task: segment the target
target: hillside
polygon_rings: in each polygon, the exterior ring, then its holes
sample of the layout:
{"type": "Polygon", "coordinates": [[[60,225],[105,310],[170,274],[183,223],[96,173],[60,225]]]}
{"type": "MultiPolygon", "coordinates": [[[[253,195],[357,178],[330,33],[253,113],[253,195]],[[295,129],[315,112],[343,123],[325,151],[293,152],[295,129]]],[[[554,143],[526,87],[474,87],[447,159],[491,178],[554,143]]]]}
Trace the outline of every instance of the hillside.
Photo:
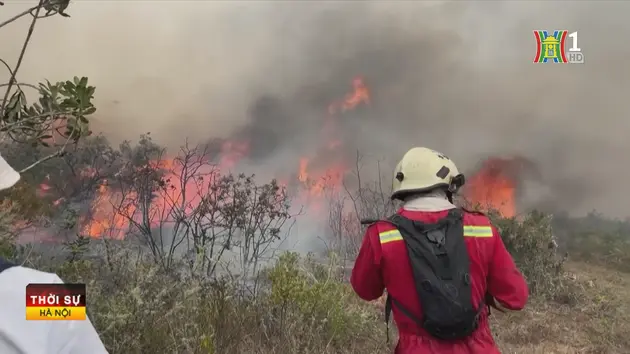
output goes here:
{"type": "Polygon", "coordinates": [[[504,353],[542,353],[546,354],[579,353],[626,353],[630,352],[630,286],[630,274],[601,266],[597,266],[582,262],[570,262],[566,264],[567,276],[571,279],[574,286],[570,295],[551,302],[534,299],[522,313],[503,314],[495,312],[493,318],[493,331],[504,353]]]}
{"type": "MultiPolygon", "coordinates": [[[[90,314],[110,353],[138,354],[155,352],[215,354],[372,353],[390,353],[395,342],[395,328],[391,328],[392,340],[390,344],[386,342],[381,302],[368,303],[358,300],[347,283],[345,272],[333,253],[327,266],[310,257],[291,253],[281,254],[273,266],[262,271],[253,286],[251,282],[245,283],[237,277],[193,278],[161,270],[150,261],[125,247],[123,243],[110,243],[107,256],[95,261],[93,255],[84,259],[76,251],[73,259],[55,265],[40,258],[38,267],[54,270],[67,280],[87,282],[90,301],[90,314]]],[[[528,280],[532,293],[530,302],[524,311],[511,313],[493,312],[491,319],[494,335],[504,353],[602,353],[613,354],[630,352],[630,339],[627,335],[630,329],[630,274],[622,271],[619,264],[598,262],[598,265],[577,259],[562,262],[542,251],[550,235],[540,230],[550,230],[546,222],[550,219],[541,214],[533,213],[522,220],[495,219],[506,244],[528,280]]],[[[31,253],[28,258],[38,262],[31,253]]]]}
{"type": "MultiPolygon", "coordinates": [[[[602,4],[573,6],[544,2],[544,12],[579,28],[586,50],[599,53],[576,71],[531,64],[532,24],[541,23],[542,6],[533,2],[466,2],[381,2],[311,2],[306,6],[267,1],[265,6],[223,6],[223,2],[178,2],[176,7],[158,9],[164,2],[136,2],[141,8],[104,1],[85,1],[68,13],[69,0],[41,0],[29,5],[20,0],[0,5],[8,11],[0,25],[6,38],[4,93],[0,107],[0,150],[4,160],[20,173],[20,183],[0,193],[0,258],[59,275],[65,282],[87,284],[87,312],[110,354],[390,354],[396,338],[386,341],[382,302],[367,303],[357,298],[347,281],[348,266],[355,259],[365,231],[361,220],[389,217],[400,205],[391,199],[392,169],[404,150],[419,144],[445,152],[438,157],[456,162],[467,181],[454,203],[487,212],[528,283],[531,294],[528,308],[518,313],[492,313],[494,335],[504,353],[630,353],[630,221],[612,220],[607,216],[627,217],[626,202],[610,179],[610,170],[623,180],[625,162],[628,70],[619,47],[588,38],[607,38],[627,22],[622,8],[600,15],[606,21],[582,21],[602,12],[602,4]],[[46,18],[58,15],[82,25],[50,21],[50,27],[34,30],[46,18]],[[606,213],[582,215],[593,207],[606,213]]],[[[577,47],[577,28],[561,30],[570,36],[577,47]]]]}
{"type": "MultiPolygon", "coordinates": [[[[0,254],[5,258],[59,274],[65,281],[88,284],[89,314],[110,354],[174,353],[201,354],[390,353],[395,340],[387,343],[380,304],[360,301],[347,284],[347,264],[352,262],[363,235],[359,220],[376,215],[387,215],[394,207],[374,184],[358,185],[327,205],[331,213],[325,216],[331,232],[316,236],[327,242],[328,257],[316,256],[280,251],[276,245],[286,237],[300,238],[301,234],[282,235],[280,230],[298,215],[292,215],[290,199],[275,179],[262,185],[250,176],[225,174],[208,180],[207,190],[198,191],[205,201],[194,206],[158,202],[178,199],[157,199],[131,212],[126,206],[112,211],[100,208],[110,185],[89,179],[94,191],[82,186],[67,191],[66,200],[83,200],[82,193],[97,191],[91,202],[96,218],[88,219],[89,231],[85,236],[84,211],[72,207],[88,203],[53,204],[53,211],[40,210],[37,203],[23,204],[27,200],[58,200],[59,194],[27,199],[24,189],[37,187],[29,184],[4,197],[8,212],[0,217],[0,228],[7,231],[0,239],[0,254]],[[56,246],[27,244],[10,230],[23,216],[18,209],[22,204],[34,213],[46,216],[47,224],[32,223],[31,234],[39,240],[47,240],[56,246]],[[149,219],[156,210],[178,218],[149,219]],[[349,208],[342,197],[354,198],[355,208],[349,208]],[[132,225],[125,231],[114,227],[120,224],[132,225]]],[[[628,334],[630,279],[627,266],[630,247],[627,221],[611,220],[595,212],[580,218],[534,212],[505,217],[493,208],[487,213],[497,227],[509,252],[527,279],[531,292],[531,302],[524,312],[504,314],[494,311],[492,318],[494,333],[504,353],[630,353],[628,334]]],[[[160,165],[124,164],[118,179],[134,188],[154,190],[157,196],[174,196],[173,180],[160,175],[160,165]]],[[[94,151],[111,151],[104,140],[93,140],[94,151]]],[[[115,156],[135,156],[136,148],[125,148],[115,156]]],[[[137,149],[155,149],[149,138],[137,149]]],[[[138,201],[132,194],[118,200],[138,201]]]]}

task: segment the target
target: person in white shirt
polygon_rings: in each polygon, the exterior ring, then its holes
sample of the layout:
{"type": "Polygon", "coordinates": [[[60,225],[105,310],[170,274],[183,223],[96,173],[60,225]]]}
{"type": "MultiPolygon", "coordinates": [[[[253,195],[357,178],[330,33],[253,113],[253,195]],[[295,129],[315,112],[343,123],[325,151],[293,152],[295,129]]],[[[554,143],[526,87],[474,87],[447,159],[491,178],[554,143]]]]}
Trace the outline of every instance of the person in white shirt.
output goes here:
{"type": "MultiPolygon", "coordinates": [[[[10,264],[4,260],[0,260],[0,354],[109,354],[88,317],[83,321],[26,321],[26,286],[31,283],[64,283],[56,274],[42,272],[18,265],[10,264]]],[[[20,180],[20,176],[0,155],[0,190],[5,190],[14,186],[20,180]]]]}

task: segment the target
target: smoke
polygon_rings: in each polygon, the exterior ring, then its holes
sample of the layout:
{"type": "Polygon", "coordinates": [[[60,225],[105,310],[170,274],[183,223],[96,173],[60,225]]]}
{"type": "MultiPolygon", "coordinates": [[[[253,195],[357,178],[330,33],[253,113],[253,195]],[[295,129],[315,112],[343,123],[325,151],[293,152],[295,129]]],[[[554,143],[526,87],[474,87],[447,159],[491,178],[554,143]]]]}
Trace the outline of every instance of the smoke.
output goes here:
{"type": "MultiPolygon", "coordinates": [[[[98,116],[94,125],[113,139],[131,139],[148,130],[161,142],[179,146],[186,137],[200,141],[238,136],[252,140],[255,161],[266,161],[273,171],[291,164],[285,162],[316,147],[328,103],[347,92],[352,78],[360,74],[372,91],[372,107],[341,118],[340,126],[349,153],[358,148],[367,155],[385,158],[392,162],[414,145],[430,146],[451,156],[465,172],[487,156],[517,154],[536,162],[542,177],[538,190],[557,207],[578,214],[594,208],[610,215],[627,217],[619,185],[630,177],[630,165],[625,163],[628,144],[630,101],[625,97],[630,87],[630,71],[625,61],[630,51],[622,42],[630,28],[625,19],[630,4],[610,1],[430,2],[202,2],[76,1],[68,9],[73,18],[47,18],[38,25],[20,73],[21,81],[59,80],[74,76],[88,76],[97,89],[98,116]],[[585,65],[532,64],[535,48],[533,29],[578,31],[585,65]]],[[[16,60],[28,19],[1,31],[1,57],[16,60]]],[[[26,7],[25,1],[4,5],[2,20],[26,7]]]]}

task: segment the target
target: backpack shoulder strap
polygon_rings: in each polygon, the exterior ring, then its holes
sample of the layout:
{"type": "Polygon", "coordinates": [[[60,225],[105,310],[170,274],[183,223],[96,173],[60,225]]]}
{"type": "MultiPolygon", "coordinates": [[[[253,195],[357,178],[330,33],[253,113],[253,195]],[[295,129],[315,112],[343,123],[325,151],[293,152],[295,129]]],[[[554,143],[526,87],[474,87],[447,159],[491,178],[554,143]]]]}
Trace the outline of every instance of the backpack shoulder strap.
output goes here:
{"type": "MultiPolygon", "coordinates": [[[[493,308],[501,312],[506,312],[496,304],[496,301],[492,295],[488,292],[487,292],[481,302],[479,306],[480,311],[484,309],[484,304],[487,309],[487,316],[490,316],[493,308]]],[[[488,217],[486,214],[478,210],[474,210],[465,208],[462,208],[463,211],[469,214],[480,216],[488,217]]]]}
{"type": "MultiPolygon", "coordinates": [[[[461,220],[463,216],[465,209],[454,208],[449,210],[447,216],[439,220],[436,225],[442,226],[448,224],[461,220]]],[[[402,226],[401,224],[405,222],[410,220],[400,214],[396,213],[387,218],[385,221],[387,221],[398,227],[402,226]]],[[[485,214],[479,213],[483,216],[485,214]]]]}
{"type": "Polygon", "coordinates": [[[360,221],[361,225],[368,225],[368,226],[382,220],[376,219],[361,219],[360,221]]]}
{"type": "MultiPolygon", "coordinates": [[[[390,342],[389,329],[390,319],[392,311],[392,305],[393,299],[389,293],[387,293],[384,312],[385,310],[384,318],[386,325],[386,340],[388,344],[390,342]]],[[[388,222],[397,228],[399,227],[401,220],[405,218],[396,213],[381,221],[388,222]]]]}
{"type": "Polygon", "coordinates": [[[477,210],[473,210],[464,208],[461,208],[463,211],[467,213],[476,215],[487,216],[486,214],[482,212],[477,210]]]}

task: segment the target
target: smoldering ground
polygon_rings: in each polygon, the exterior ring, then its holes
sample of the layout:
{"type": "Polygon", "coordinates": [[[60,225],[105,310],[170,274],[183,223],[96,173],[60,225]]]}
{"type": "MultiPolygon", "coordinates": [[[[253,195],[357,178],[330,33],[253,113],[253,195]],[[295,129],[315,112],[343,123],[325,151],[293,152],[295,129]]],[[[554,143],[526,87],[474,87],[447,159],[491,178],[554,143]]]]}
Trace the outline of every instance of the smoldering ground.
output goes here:
{"type": "MultiPolygon", "coordinates": [[[[630,84],[630,69],[625,61],[630,51],[622,40],[630,31],[624,17],[630,4],[610,1],[432,2],[259,2],[75,1],[69,8],[72,18],[50,18],[39,23],[19,74],[21,81],[59,80],[78,75],[88,76],[97,89],[98,116],[94,125],[113,139],[134,138],[141,132],[151,131],[158,140],[176,147],[187,137],[201,141],[217,137],[244,136],[252,141],[253,160],[263,172],[294,168],[297,156],[316,148],[327,104],[347,92],[352,78],[360,74],[372,91],[372,107],[339,119],[349,155],[359,148],[364,154],[393,162],[411,145],[426,145],[447,153],[466,171],[486,156],[519,154],[536,162],[543,180],[530,184],[531,205],[548,204],[578,214],[594,208],[612,216],[628,216],[621,192],[630,172],[626,159],[630,104],[626,97],[630,84]],[[534,29],[577,31],[586,62],[582,65],[532,64],[535,52],[534,29]]],[[[28,24],[27,18],[2,30],[0,56],[15,61],[28,24]]],[[[2,20],[27,6],[28,2],[8,2],[2,9],[2,20]]]]}

